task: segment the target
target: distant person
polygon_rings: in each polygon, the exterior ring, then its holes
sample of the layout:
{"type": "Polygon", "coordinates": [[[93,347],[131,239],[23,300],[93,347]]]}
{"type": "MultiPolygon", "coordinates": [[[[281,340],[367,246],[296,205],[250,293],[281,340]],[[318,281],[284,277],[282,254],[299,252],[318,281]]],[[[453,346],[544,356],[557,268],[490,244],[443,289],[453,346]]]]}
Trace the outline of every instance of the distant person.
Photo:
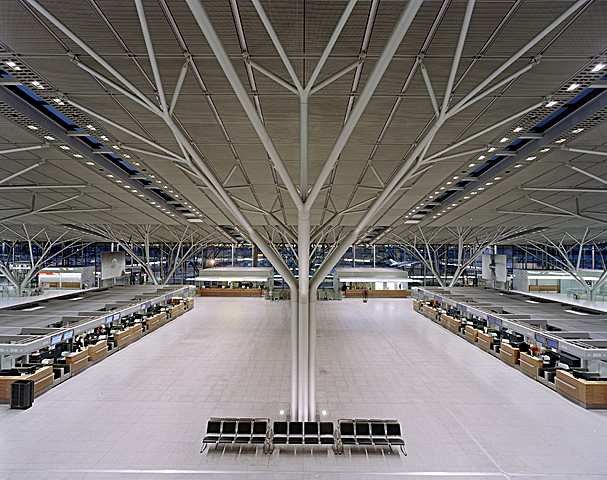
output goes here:
{"type": "Polygon", "coordinates": [[[367,288],[364,288],[363,293],[363,302],[367,304],[368,298],[369,293],[367,288]]]}

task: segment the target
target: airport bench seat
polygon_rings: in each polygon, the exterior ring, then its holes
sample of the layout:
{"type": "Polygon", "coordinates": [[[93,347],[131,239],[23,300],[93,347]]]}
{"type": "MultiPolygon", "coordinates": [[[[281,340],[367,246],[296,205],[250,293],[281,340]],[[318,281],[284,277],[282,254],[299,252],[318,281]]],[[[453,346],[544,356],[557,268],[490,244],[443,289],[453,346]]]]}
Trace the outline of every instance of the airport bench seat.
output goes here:
{"type": "Polygon", "coordinates": [[[343,453],[344,447],[388,447],[391,452],[393,447],[398,447],[404,455],[407,455],[405,444],[402,433],[400,423],[395,420],[371,419],[340,419],[338,422],[338,440],[337,449],[338,453],[343,453]]]}
{"type": "Polygon", "coordinates": [[[278,445],[304,445],[309,446],[320,445],[335,446],[334,426],[332,422],[326,422],[310,421],[306,422],[292,421],[275,421],[272,428],[271,439],[272,448],[278,445]]]}
{"type": "Polygon", "coordinates": [[[234,445],[246,445],[263,446],[265,451],[269,445],[269,426],[270,422],[268,418],[219,418],[215,417],[208,419],[206,433],[202,440],[201,454],[209,445],[231,444],[234,445]]]}

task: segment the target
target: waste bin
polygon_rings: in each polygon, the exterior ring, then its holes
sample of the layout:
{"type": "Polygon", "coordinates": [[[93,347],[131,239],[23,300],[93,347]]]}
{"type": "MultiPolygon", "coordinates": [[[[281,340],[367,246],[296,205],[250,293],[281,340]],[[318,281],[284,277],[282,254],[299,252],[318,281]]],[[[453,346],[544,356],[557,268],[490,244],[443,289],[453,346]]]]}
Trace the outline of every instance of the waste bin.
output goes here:
{"type": "Polygon", "coordinates": [[[11,384],[11,396],[10,409],[27,409],[32,406],[34,399],[34,382],[31,380],[17,380],[11,384]]]}

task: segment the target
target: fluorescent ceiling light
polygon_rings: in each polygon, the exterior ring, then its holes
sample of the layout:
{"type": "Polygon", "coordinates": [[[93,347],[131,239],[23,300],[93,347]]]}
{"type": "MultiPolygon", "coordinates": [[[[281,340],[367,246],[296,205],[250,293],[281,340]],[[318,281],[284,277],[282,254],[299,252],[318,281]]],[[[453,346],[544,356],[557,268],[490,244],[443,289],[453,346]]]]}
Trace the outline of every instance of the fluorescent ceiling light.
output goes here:
{"type": "Polygon", "coordinates": [[[33,125],[27,125],[27,128],[33,130],[38,130],[39,128],[37,126],[33,125]]]}
{"type": "Polygon", "coordinates": [[[607,65],[604,63],[597,63],[591,70],[591,72],[595,73],[600,71],[606,67],[607,65]]]}
{"type": "Polygon", "coordinates": [[[48,140],[49,141],[54,141],[55,139],[54,137],[47,135],[43,137],[45,138],[44,139],[48,140]]]}
{"type": "Polygon", "coordinates": [[[480,155],[478,158],[478,160],[483,160],[487,157],[484,155],[480,155]]]}
{"type": "Polygon", "coordinates": [[[549,148],[545,148],[540,150],[541,153],[545,153],[549,151],[551,149],[549,148]]]}
{"type": "Polygon", "coordinates": [[[506,137],[504,137],[500,139],[500,143],[504,143],[508,141],[510,139],[506,137]]]}
{"type": "Polygon", "coordinates": [[[591,315],[588,313],[568,309],[564,310],[564,311],[572,314],[584,316],[591,315]]]}
{"type": "Polygon", "coordinates": [[[35,88],[40,89],[44,89],[44,86],[40,83],[42,82],[36,81],[32,81],[31,83],[35,88]]]}
{"type": "Polygon", "coordinates": [[[496,147],[490,147],[488,150],[488,152],[492,152],[496,151],[496,147]]]}
{"type": "Polygon", "coordinates": [[[572,131],[572,133],[577,134],[583,131],[585,129],[581,127],[579,128],[577,128],[572,131]]]}
{"type": "Polygon", "coordinates": [[[517,133],[522,131],[523,129],[523,127],[519,127],[521,126],[517,127],[512,131],[516,133],[517,133]]]}
{"type": "Polygon", "coordinates": [[[515,168],[519,168],[523,166],[522,164],[517,164],[513,167],[515,168]]]}
{"type": "Polygon", "coordinates": [[[85,128],[87,128],[92,131],[96,131],[96,129],[93,125],[89,124],[85,126],[87,127],[85,128]]]}
{"type": "Polygon", "coordinates": [[[36,306],[28,308],[21,310],[24,311],[29,312],[39,310],[45,308],[44,306],[36,306]]]}
{"type": "Polygon", "coordinates": [[[578,83],[574,83],[567,87],[567,91],[572,91],[580,87],[580,84],[578,83]]]}
{"type": "Polygon", "coordinates": [[[475,163],[471,163],[467,166],[470,168],[472,168],[476,166],[476,165],[475,163]]]}
{"type": "Polygon", "coordinates": [[[566,140],[565,138],[561,138],[561,139],[555,141],[555,143],[559,144],[565,142],[566,140]]]}
{"type": "Polygon", "coordinates": [[[532,161],[536,159],[538,157],[534,156],[529,156],[531,157],[527,157],[526,160],[528,161],[532,161]]]}
{"type": "Polygon", "coordinates": [[[66,145],[60,145],[60,148],[64,150],[70,150],[70,147],[66,145]]]}
{"type": "Polygon", "coordinates": [[[91,161],[87,161],[86,164],[91,166],[95,165],[95,163],[91,161]]]}
{"type": "Polygon", "coordinates": [[[545,106],[549,108],[554,106],[557,105],[558,102],[554,100],[550,100],[552,101],[547,102],[545,106]]]}

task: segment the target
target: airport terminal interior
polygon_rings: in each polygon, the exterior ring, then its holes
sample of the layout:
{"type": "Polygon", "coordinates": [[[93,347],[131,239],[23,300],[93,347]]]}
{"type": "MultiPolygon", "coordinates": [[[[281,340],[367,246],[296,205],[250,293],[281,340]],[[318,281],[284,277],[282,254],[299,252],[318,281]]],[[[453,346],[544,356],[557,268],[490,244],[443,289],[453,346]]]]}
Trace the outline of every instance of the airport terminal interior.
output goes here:
{"type": "Polygon", "coordinates": [[[0,0],[0,480],[208,479],[406,479],[607,480],[607,40],[607,0],[0,0]]]}

